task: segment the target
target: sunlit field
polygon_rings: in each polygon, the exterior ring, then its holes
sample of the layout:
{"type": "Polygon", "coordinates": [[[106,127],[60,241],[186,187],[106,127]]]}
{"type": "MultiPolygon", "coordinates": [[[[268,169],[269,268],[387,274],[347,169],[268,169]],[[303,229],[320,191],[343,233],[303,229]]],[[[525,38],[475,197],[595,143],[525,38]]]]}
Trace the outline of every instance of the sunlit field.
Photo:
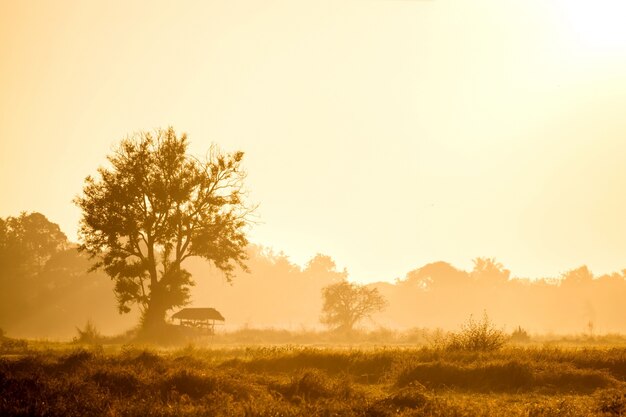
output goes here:
{"type": "MultiPolygon", "coordinates": [[[[349,343],[306,345],[285,344],[247,345],[235,343],[235,335],[199,339],[182,346],[160,347],[135,343],[68,343],[3,339],[0,363],[0,415],[59,416],[198,416],[202,415],[245,416],[329,416],[333,415],[360,416],[422,415],[431,416],[615,416],[626,414],[626,347],[613,345],[607,339],[579,336],[541,342],[514,343],[509,340],[499,347],[488,349],[453,347],[444,338],[411,344],[399,343],[400,335],[388,331],[391,344],[380,343],[375,332],[358,335],[349,343]]],[[[286,331],[239,331],[239,340],[249,339],[286,338],[286,331]]],[[[620,345],[617,335],[611,339],[620,345]]],[[[301,339],[313,336],[300,334],[301,339]]]]}
{"type": "Polygon", "coordinates": [[[0,1],[0,417],[315,416],[501,416],[626,416],[626,117],[626,0],[482,0],[146,1],[0,1]]]}

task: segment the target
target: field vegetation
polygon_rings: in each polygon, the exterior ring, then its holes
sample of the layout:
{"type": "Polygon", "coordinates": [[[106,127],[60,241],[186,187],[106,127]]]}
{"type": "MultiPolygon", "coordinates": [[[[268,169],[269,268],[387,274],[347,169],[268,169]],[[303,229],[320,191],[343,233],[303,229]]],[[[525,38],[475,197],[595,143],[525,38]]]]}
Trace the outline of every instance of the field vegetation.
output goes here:
{"type": "MultiPolygon", "coordinates": [[[[352,336],[352,343],[307,345],[285,344],[246,345],[234,342],[238,336],[241,340],[296,337],[288,332],[243,329],[228,342],[227,335],[216,336],[211,343],[201,340],[181,346],[160,347],[104,338],[92,324],[86,325],[72,343],[18,340],[2,337],[0,365],[0,416],[198,416],[203,415],[232,416],[615,416],[626,415],[626,348],[600,344],[590,347],[559,346],[553,343],[535,343],[515,344],[484,317],[480,320],[469,320],[458,333],[442,334],[432,331],[422,345],[373,343],[366,338],[384,338],[375,332],[352,336]]],[[[341,336],[327,333],[328,340],[341,336]]],[[[313,335],[302,333],[303,340],[313,335]]]]}

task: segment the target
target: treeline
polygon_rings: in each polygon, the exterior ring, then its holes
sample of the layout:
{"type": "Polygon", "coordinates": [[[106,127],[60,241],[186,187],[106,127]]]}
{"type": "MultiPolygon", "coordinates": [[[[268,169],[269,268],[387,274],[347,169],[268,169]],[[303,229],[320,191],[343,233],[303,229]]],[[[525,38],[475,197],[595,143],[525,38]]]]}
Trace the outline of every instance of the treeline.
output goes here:
{"type": "Polygon", "coordinates": [[[414,326],[454,328],[470,314],[479,315],[484,311],[498,324],[510,331],[519,326],[536,333],[584,333],[590,335],[614,332],[626,332],[626,278],[624,271],[596,277],[585,265],[553,278],[529,279],[511,278],[508,270],[492,259],[479,258],[474,261],[473,271],[460,270],[445,262],[431,263],[408,273],[405,278],[393,284],[376,284],[381,292],[388,298],[390,306],[382,320],[388,325],[401,327],[414,326]]]}
{"type": "Polygon", "coordinates": [[[76,334],[76,326],[83,326],[88,319],[98,323],[103,331],[111,334],[121,332],[133,325],[137,319],[136,314],[124,316],[117,315],[113,286],[109,278],[101,272],[88,273],[92,263],[77,251],[77,245],[70,242],[58,226],[39,213],[23,214],[16,217],[0,218],[0,327],[11,336],[26,337],[68,338],[76,334]]]}
{"type": "MultiPolygon", "coordinates": [[[[626,274],[622,272],[597,277],[585,266],[570,270],[559,277],[535,279],[512,278],[509,270],[495,260],[488,258],[477,258],[471,271],[460,270],[445,262],[430,263],[407,273],[405,277],[394,282],[377,282],[369,285],[378,289],[388,302],[387,308],[381,313],[375,315],[368,326],[405,329],[420,328],[454,330],[470,316],[480,317],[485,311],[498,326],[512,331],[519,326],[533,333],[584,333],[589,335],[611,332],[626,332],[626,274]]],[[[230,324],[238,326],[247,324],[251,327],[277,326],[297,330],[301,328],[320,328],[321,288],[348,276],[347,271],[337,271],[331,257],[317,254],[303,269],[290,262],[286,256],[251,247],[250,274],[238,273],[231,287],[205,266],[198,264],[189,267],[199,283],[192,294],[197,305],[214,305],[222,309],[230,324]]]]}
{"type": "MultiPolygon", "coordinates": [[[[477,258],[471,271],[460,270],[445,262],[435,262],[416,269],[392,283],[382,282],[371,284],[387,299],[388,307],[367,324],[372,327],[456,329],[470,314],[479,315],[486,311],[495,323],[509,330],[521,326],[531,332],[586,333],[626,332],[626,275],[622,272],[595,277],[584,265],[557,277],[531,280],[512,278],[510,271],[493,259],[477,258]]],[[[118,315],[112,281],[102,272],[88,272],[91,263],[61,231],[58,226],[38,212],[0,219],[0,328],[14,336],[67,338],[76,335],[76,328],[90,319],[105,334],[118,333],[137,325],[138,314],[118,315]]],[[[185,266],[191,273],[196,284],[192,289],[192,306],[214,306],[225,316],[227,329],[237,329],[245,326],[287,328],[292,330],[321,328],[322,288],[348,278],[348,271],[339,271],[331,257],[318,254],[302,267],[291,262],[287,256],[259,246],[250,245],[247,250],[250,273],[238,271],[230,285],[218,269],[203,261],[191,258],[185,266]]]]}

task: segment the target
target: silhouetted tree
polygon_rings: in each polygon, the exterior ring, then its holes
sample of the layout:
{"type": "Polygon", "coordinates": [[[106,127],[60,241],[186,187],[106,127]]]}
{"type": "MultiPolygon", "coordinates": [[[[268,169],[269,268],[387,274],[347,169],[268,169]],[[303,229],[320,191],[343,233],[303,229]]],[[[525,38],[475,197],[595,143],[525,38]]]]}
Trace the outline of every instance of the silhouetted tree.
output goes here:
{"type": "Polygon", "coordinates": [[[75,202],[82,211],[79,234],[82,242],[81,249],[98,259],[93,269],[101,268],[113,279],[120,313],[129,312],[133,303],[140,307],[144,329],[158,327],[164,323],[166,312],[172,308],[186,304],[189,298],[189,287],[194,284],[191,275],[180,265],[189,257],[197,256],[213,262],[231,281],[236,264],[245,270],[247,240],[245,230],[251,210],[242,200],[242,190],[245,173],[241,167],[244,152],[222,153],[214,145],[205,159],[201,160],[187,154],[188,143],[186,135],[177,136],[173,128],[153,133],[142,132],[123,140],[108,159],[110,168],[98,168],[99,178],[87,177],[82,196],[76,197],[75,202]]]}
{"type": "Polygon", "coordinates": [[[473,260],[474,267],[471,273],[471,277],[483,283],[494,284],[501,284],[507,282],[510,276],[510,271],[504,267],[501,263],[496,261],[495,258],[490,258],[478,257],[473,260]]]}
{"type": "Polygon", "coordinates": [[[34,212],[29,214],[23,213],[18,217],[8,217],[0,220],[0,266],[4,268],[16,268],[14,272],[24,275],[34,275],[41,271],[46,261],[54,254],[64,248],[67,244],[67,238],[57,224],[51,222],[41,213],[34,212]]]}
{"type": "Polygon", "coordinates": [[[583,266],[570,270],[562,274],[561,279],[561,285],[569,287],[583,287],[587,285],[592,284],[594,279],[593,273],[589,270],[587,266],[583,265],[583,266]]]}
{"type": "Polygon", "coordinates": [[[398,283],[425,290],[439,290],[451,287],[456,287],[468,285],[470,281],[466,272],[458,269],[446,262],[438,261],[423,266],[407,273],[406,278],[398,283]]]}
{"type": "Polygon", "coordinates": [[[387,302],[380,294],[376,288],[371,289],[361,285],[344,281],[322,288],[323,304],[321,322],[336,330],[343,331],[351,331],[356,323],[366,318],[370,318],[373,313],[381,311],[387,306],[387,302]]]}
{"type": "Polygon", "coordinates": [[[313,272],[327,272],[336,271],[336,265],[334,261],[330,256],[318,253],[314,257],[307,262],[306,266],[306,270],[313,272]]]}
{"type": "Polygon", "coordinates": [[[16,316],[23,315],[42,288],[42,280],[38,279],[47,261],[57,253],[63,250],[68,244],[66,236],[61,231],[58,225],[51,222],[41,213],[23,213],[17,217],[0,218],[0,320],[5,321],[10,316],[16,316]]]}
{"type": "Polygon", "coordinates": [[[306,276],[320,283],[324,286],[343,281],[347,278],[347,272],[345,269],[342,271],[337,271],[335,261],[329,256],[318,253],[313,258],[308,261],[304,270],[303,271],[306,276]]]}

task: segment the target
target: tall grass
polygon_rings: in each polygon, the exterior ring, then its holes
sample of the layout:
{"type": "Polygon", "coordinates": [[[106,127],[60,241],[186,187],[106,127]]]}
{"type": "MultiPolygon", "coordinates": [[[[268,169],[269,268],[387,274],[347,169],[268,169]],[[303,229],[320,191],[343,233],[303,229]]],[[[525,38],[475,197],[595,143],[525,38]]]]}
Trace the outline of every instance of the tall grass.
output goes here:
{"type": "Polygon", "coordinates": [[[192,345],[172,350],[156,350],[127,345],[110,354],[97,347],[42,351],[25,351],[20,355],[0,357],[0,415],[66,416],[93,415],[144,416],[254,415],[313,416],[339,415],[374,416],[410,415],[449,416],[483,415],[538,416],[601,416],[622,415],[626,410],[626,349],[573,349],[505,347],[496,351],[446,350],[425,347],[417,349],[395,348],[347,349],[278,346],[220,349],[202,348],[192,345]]]}

